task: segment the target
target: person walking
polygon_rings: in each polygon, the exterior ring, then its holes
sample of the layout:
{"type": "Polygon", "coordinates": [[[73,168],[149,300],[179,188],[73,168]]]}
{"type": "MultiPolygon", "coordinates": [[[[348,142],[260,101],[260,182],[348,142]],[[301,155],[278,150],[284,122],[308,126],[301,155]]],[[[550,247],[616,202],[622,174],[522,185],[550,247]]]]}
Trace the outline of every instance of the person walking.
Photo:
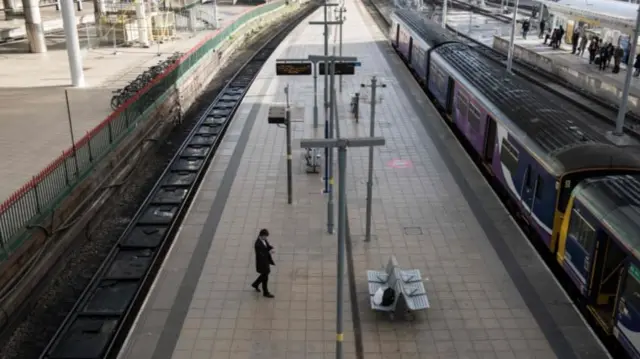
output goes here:
{"type": "Polygon", "coordinates": [[[272,256],[273,250],[274,249],[267,240],[269,233],[267,229],[261,229],[259,235],[254,244],[255,255],[256,259],[256,270],[259,275],[258,278],[250,285],[258,292],[260,292],[259,286],[262,285],[262,292],[264,297],[270,298],[274,298],[274,296],[268,289],[268,282],[270,271],[270,266],[275,266],[272,256]]]}
{"type": "Polygon", "coordinates": [[[545,30],[546,21],[543,19],[542,19],[539,24],[539,33],[538,37],[540,38],[544,38],[543,37],[545,30]]]}

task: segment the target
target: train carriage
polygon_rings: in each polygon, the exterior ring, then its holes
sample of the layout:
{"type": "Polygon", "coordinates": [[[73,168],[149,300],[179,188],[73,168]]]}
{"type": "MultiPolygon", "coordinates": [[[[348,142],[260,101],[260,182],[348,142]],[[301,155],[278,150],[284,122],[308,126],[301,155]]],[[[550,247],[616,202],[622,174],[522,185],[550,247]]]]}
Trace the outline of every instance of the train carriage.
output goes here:
{"type": "Polygon", "coordinates": [[[412,56],[418,50],[411,50],[411,46],[425,46],[419,50],[425,53],[426,71],[413,70],[415,74],[426,73],[427,77],[422,79],[429,92],[448,117],[518,206],[523,217],[552,251],[556,250],[559,230],[570,193],[579,181],[589,177],[640,171],[640,158],[626,149],[614,146],[601,135],[585,126],[580,127],[580,120],[538,93],[525,81],[506,75],[503,67],[489,62],[468,46],[458,42],[450,35],[445,34],[438,24],[424,20],[418,15],[406,10],[396,10],[391,31],[396,31],[395,40],[401,32],[410,35],[409,48],[393,44],[409,66],[413,67],[412,56]]]}
{"type": "Polygon", "coordinates": [[[576,186],[568,203],[559,241],[558,258],[565,269],[579,288],[586,301],[587,306],[602,327],[609,333],[613,333],[632,358],[640,358],[638,351],[640,347],[640,263],[639,259],[640,239],[640,176],[623,175],[588,179],[576,186]]]}

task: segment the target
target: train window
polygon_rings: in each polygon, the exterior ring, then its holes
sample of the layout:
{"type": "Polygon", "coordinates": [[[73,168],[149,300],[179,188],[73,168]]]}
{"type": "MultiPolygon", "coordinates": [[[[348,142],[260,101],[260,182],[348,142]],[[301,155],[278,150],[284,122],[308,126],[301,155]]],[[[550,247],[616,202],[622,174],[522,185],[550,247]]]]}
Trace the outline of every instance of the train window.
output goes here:
{"type": "Polygon", "coordinates": [[[457,92],[456,97],[455,95],[456,103],[456,107],[460,116],[462,116],[466,117],[468,112],[469,105],[468,100],[461,92],[457,92]]]}
{"type": "Polygon", "coordinates": [[[470,104],[469,109],[468,120],[471,127],[474,132],[479,132],[480,130],[480,117],[481,119],[480,111],[472,104],[470,104]]]}
{"type": "Polygon", "coordinates": [[[518,150],[514,148],[512,144],[510,144],[507,140],[503,140],[501,146],[500,157],[501,155],[501,161],[507,168],[511,173],[515,173],[517,169],[518,161],[518,150]]]}
{"type": "Polygon", "coordinates": [[[584,249],[590,252],[596,240],[596,233],[594,229],[587,222],[575,209],[573,209],[570,222],[569,235],[575,239],[584,249]]]}
{"type": "Polygon", "coordinates": [[[542,198],[543,190],[543,180],[541,176],[539,174],[537,177],[537,181],[535,193],[535,198],[540,199],[542,198]]]}
{"type": "Polygon", "coordinates": [[[622,296],[627,304],[632,306],[636,310],[640,309],[640,291],[639,270],[635,265],[631,265],[628,272],[626,280],[624,284],[624,288],[622,296]]]}
{"type": "Polygon", "coordinates": [[[528,165],[527,168],[525,175],[525,186],[526,188],[530,188],[532,187],[531,178],[532,177],[531,170],[531,165],[528,165]]]}

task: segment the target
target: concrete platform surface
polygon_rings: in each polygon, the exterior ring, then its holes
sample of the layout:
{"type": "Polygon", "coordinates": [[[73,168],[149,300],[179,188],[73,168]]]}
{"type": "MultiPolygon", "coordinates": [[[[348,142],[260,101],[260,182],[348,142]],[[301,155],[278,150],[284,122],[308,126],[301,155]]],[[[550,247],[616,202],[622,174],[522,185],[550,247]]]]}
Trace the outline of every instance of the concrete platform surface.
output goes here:
{"type": "MultiPolygon", "coordinates": [[[[3,154],[0,165],[0,204],[71,145],[71,140],[65,95],[67,88],[74,136],[76,141],[106,118],[112,111],[110,105],[112,90],[123,87],[149,67],[168,57],[175,51],[187,52],[215,31],[211,30],[192,33],[180,33],[178,38],[150,48],[118,48],[115,56],[112,48],[87,48],[83,42],[83,64],[87,86],[81,89],[68,88],[71,82],[64,36],[48,36],[49,50],[46,54],[32,54],[6,50],[26,45],[25,41],[0,45],[0,150],[3,154]]],[[[231,22],[249,6],[220,6],[221,26],[231,22]]]]}
{"type": "MultiPolygon", "coordinates": [[[[339,94],[341,135],[368,136],[371,96],[363,93],[362,118],[357,124],[347,113],[350,96],[374,75],[387,86],[377,92],[376,133],[386,138],[387,146],[375,150],[373,242],[363,243],[367,149],[349,149],[347,187],[356,286],[345,288],[344,358],[562,358],[607,358],[563,293],[431,105],[358,0],[347,0],[343,56],[357,56],[362,65],[355,76],[343,76],[343,91],[339,94]],[[420,269],[433,307],[410,322],[399,317],[395,322],[370,311],[365,269],[379,269],[393,253],[404,267],[420,269]],[[363,346],[357,353],[356,340],[363,346]]],[[[319,174],[305,174],[302,165],[302,150],[294,144],[294,203],[287,205],[286,186],[285,129],[266,123],[269,104],[284,101],[283,87],[289,83],[292,106],[305,108],[304,120],[293,124],[294,143],[305,137],[322,137],[323,128],[312,128],[313,86],[312,77],[275,77],[274,64],[276,58],[301,58],[322,52],[322,28],[301,23],[279,47],[258,76],[228,130],[119,358],[124,359],[334,358],[336,331],[336,235],[326,235],[326,206],[319,174]],[[248,285],[256,278],[253,243],[260,228],[269,228],[276,258],[269,284],[276,299],[263,298],[248,285]]],[[[322,8],[307,20],[321,20],[322,8]]],[[[320,77],[320,104],[323,85],[320,77]]]]}

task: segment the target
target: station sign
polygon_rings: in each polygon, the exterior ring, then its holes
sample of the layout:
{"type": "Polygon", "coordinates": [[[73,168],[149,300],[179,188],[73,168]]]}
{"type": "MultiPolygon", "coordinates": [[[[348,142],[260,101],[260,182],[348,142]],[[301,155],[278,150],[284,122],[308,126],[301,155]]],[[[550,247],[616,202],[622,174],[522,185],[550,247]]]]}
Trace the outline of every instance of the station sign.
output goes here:
{"type": "MultiPolygon", "coordinates": [[[[361,65],[360,62],[335,62],[335,66],[334,75],[355,75],[355,67],[359,67],[361,65]]],[[[325,75],[324,62],[319,62],[319,75],[325,75]]],[[[330,67],[330,62],[329,65],[330,67]]]]}
{"type": "Polygon", "coordinates": [[[312,75],[312,66],[313,66],[311,62],[276,62],[276,76],[285,76],[308,75],[312,75]]]}

